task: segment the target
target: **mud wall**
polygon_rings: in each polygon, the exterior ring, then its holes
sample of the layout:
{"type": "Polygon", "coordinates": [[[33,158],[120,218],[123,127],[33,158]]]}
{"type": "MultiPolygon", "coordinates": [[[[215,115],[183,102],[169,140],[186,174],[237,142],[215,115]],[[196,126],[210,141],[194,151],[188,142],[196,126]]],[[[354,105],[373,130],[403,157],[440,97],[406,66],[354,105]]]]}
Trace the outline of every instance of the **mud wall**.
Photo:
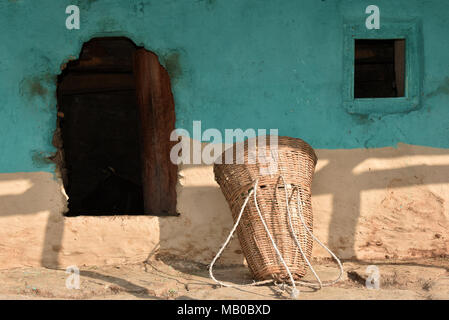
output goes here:
{"type": "MultiPolygon", "coordinates": [[[[350,114],[343,105],[344,75],[344,25],[347,21],[364,26],[366,3],[354,0],[258,1],[219,0],[209,1],[77,1],[81,11],[81,30],[65,29],[65,2],[19,0],[0,3],[0,86],[0,266],[47,264],[91,264],[142,260],[156,249],[207,263],[231,226],[230,214],[218,187],[213,181],[211,167],[201,165],[181,168],[178,195],[181,216],[176,218],[138,217],[89,217],[63,218],[62,213],[66,203],[59,178],[55,174],[55,164],[47,159],[56,151],[52,143],[56,122],[56,77],[68,60],[77,58],[83,43],[97,36],[125,36],[157,54],[171,76],[178,128],[191,129],[193,120],[201,120],[203,128],[216,128],[222,131],[227,128],[279,128],[279,134],[303,138],[318,150],[320,160],[313,192],[317,233],[344,257],[372,258],[387,257],[415,257],[447,253],[448,186],[449,110],[449,40],[447,36],[449,14],[443,1],[376,1],[381,10],[381,20],[390,23],[413,21],[417,26],[420,104],[409,112],[394,113],[384,112],[388,107],[368,115],[350,114]]],[[[243,259],[235,242],[222,262],[237,263],[243,259]]]]}
{"type": "MultiPolygon", "coordinates": [[[[0,234],[0,268],[37,265],[66,267],[70,265],[87,265],[140,262],[150,257],[176,256],[185,259],[208,264],[216,253],[232,227],[231,212],[218,185],[214,181],[212,167],[207,165],[185,165],[179,169],[179,183],[177,188],[179,217],[122,216],[104,217],[63,217],[66,201],[60,180],[53,179],[51,174],[46,172],[4,174],[0,176],[0,196],[2,200],[2,210],[0,234]]],[[[446,180],[449,175],[449,151],[441,149],[400,144],[398,148],[338,150],[317,149],[319,159],[313,185],[314,233],[343,259],[355,258],[363,260],[382,259],[409,259],[447,255],[449,248],[449,184],[446,180]]],[[[224,253],[219,263],[226,264],[243,264],[243,257],[236,237],[224,253]]],[[[314,256],[321,259],[328,256],[326,252],[315,245],[314,256]]]]}

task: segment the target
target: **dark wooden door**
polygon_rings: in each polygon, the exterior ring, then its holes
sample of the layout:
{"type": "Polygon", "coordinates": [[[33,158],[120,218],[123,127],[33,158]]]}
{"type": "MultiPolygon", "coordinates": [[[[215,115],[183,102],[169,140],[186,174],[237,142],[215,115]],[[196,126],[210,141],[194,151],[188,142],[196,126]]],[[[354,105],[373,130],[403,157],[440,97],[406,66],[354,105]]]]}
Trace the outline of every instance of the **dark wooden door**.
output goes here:
{"type": "Polygon", "coordinates": [[[167,72],[160,64],[156,55],[144,49],[138,49],[134,55],[134,74],[136,82],[136,92],[140,118],[140,128],[142,163],[142,176],[145,214],[156,215],[177,215],[176,208],[176,198],[177,166],[170,161],[170,151],[175,142],[170,142],[170,134],[175,128],[175,117],[174,102],[171,90],[169,76],[167,72]]]}

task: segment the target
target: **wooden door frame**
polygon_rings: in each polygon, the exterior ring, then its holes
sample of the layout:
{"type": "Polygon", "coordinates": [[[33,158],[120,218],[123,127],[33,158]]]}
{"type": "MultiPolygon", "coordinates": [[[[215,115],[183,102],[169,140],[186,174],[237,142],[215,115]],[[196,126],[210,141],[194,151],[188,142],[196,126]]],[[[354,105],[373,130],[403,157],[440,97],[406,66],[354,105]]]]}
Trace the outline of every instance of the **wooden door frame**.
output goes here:
{"type": "Polygon", "coordinates": [[[140,47],[134,54],[134,74],[136,86],[136,94],[140,117],[140,136],[142,164],[142,181],[144,205],[144,214],[162,216],[170,216],[177,215],[176,206],[177,165],[173,164],[170,158],[170,151],[175,142],[170,141],[170,136],[175,127],[175,115],[174,102],[168,72],[160,65],[157,55],[140,47]]]}

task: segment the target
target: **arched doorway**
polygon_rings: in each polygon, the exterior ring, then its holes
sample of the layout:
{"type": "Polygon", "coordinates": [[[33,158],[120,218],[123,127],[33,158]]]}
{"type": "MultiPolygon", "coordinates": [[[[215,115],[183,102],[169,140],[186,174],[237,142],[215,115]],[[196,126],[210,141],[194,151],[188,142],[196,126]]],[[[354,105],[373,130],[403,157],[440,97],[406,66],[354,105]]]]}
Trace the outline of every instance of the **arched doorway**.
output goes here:
{"type": "Polygon", "coordinates": [[[177,167],[171,163],[169,155],[172,144],[169,138],[175,122],[174,104],[167,72],[159,63],[157,56],[153,53],[137,46],[130,39],[119,37],[111,38],[95,38],[85,43],[78,60],[69,62],[58,79],[58,126],[61,144],[60,149],[62,162],[61,169],[65,190],[69,197],[67,216],[86,215],[112,215],[125,214],[176,215],[176,185],[177,167]]]}

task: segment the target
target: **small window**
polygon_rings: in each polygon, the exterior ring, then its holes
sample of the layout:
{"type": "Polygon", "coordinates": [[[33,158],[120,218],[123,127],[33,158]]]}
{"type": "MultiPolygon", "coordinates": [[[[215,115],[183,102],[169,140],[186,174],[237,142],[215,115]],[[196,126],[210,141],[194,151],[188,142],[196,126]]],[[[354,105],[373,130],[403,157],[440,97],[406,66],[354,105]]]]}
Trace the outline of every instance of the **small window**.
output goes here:
{"type": "Polygon", "coordinates": [[[355,39],[354,70],[354,98],[385,98],[404,97],[405,81],[405,39],[355,39]]]}
{"type": "Polygon", "coordinates": [[[348,22],[344,23],[343,52],[343,77],[342,94],[343,106],[349,114],[370,115],[381,115],[408,112],[419,109],[421,105],[421,94],[422,74],[421,55],[420,22],[415,20],[400,22],[383,22],[381,28],[377,30],[368,30],[363,22],[354,23],[348,22]]]}

